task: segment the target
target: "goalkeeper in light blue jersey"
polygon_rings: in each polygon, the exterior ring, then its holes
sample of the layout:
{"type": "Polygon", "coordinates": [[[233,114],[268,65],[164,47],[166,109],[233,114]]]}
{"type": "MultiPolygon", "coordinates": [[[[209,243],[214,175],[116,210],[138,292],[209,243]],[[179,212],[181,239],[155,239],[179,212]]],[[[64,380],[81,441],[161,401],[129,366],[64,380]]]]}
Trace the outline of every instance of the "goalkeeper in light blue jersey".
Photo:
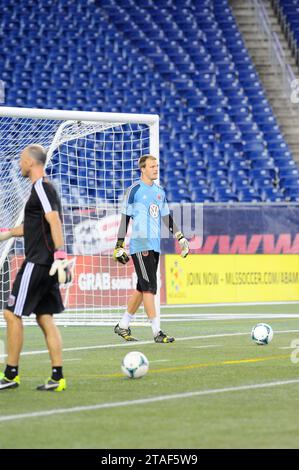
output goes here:
{"type": "Polygon", "coordinates": [[[141,174],[141,179],[128,188],[122,208],[122,216],[116,246],[114,252],[114,259],[124,265],[130,260],[124,248],[124,241],[130,220],[133,221],[132,233],[130,241],[130,253],[132,257],[138,280],[136,290],[129,300],[127,310],[120,321],[113,330],[127,341],[137,341],[132,335],[129,326],[130,322],[134,320],[137,311],[142,302],[151,324],[155,343],[168,343],[173,342],[174,338],[164,333],[160,328],[160,320],[156,313],[154,297],[157,291],[157,269],[159,264],[161,232],[161,218],[170,231],[177,239],[181,247],[181,253],[183,257],[187,257],[189,250],[189,245],[183,234],[179,230],[171,217],[164,190],[154,182],[158,177],[158,163],[156,157],[149,155],[144,155],[138,161],[141,174]]]}

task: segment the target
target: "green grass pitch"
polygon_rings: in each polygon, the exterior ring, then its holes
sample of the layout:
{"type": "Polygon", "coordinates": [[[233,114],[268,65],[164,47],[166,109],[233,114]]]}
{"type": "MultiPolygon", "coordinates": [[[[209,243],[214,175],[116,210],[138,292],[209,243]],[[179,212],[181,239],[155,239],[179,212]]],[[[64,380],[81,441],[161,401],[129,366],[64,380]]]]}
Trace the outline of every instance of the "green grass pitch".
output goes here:
{"type": "MultiPolygon", "coordinates": [[[[26,327],[25,332],[25,345],[20,367],[21,385],[18,389],[0,392],[0,448],[79,448],[118,449],[231,448],[298,448],[299,388],[299,364],[291,362],[291,342],[299,337],[299,318],[266,318],[267,313],[299,313],[297,305],[278,306],[185,308],[183,312],[218,313],[259,312],[265,314],[265,318],[224,319],[162,323],[163,329],[177,338],[174,344],[154,344],[150,327],[137,326],[132,330],[141,343],[126,344],[114,334],[112,326],[86,327],[61,327],[64,344],[64,370],[69,389],[62,393],[42,393],[34,390],[50,373],[49,361],[42,335],[37,327],[26,327]],[[143,379],[129,380],[121,374],[120,364],[123,357],[129,350],[139,350],[146,355],[150,363],[150,372],[143,379]],[[274,337],[269,346],[258,346],[250,340],[251,327],[262,320],[274,327],[274,337]]],[[[0,329],[0,339],[5,339],[5,329],[0,329]]],[[[165,313],[175,313],[172,308],[165,313]]]]}

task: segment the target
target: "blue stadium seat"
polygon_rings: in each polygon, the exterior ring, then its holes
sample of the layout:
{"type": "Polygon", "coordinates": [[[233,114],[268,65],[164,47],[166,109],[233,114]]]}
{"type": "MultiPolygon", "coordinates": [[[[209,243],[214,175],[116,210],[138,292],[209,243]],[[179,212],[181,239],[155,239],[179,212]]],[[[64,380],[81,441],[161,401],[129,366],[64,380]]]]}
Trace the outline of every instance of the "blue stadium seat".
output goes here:
{"type": "Polygon", "coordinates": [[[271,179],[276,175],[274,171],[274,174],[271,167],[271,169],[265,168],[254,168],[250,170],[250,176],[252,180],[258,179],[261,178],[266,178],[271,179]]]}
{"type": "Polygon", "coordinates": [[[243,189],[248,189],[248,188],[252,189],[251,184],[249,178],[248,178],[241,176],[237,176],[230,180],[230,183],[232,188],[234,192],[236,192],[243,189]]]}
{"type": "Polygon", "coordinates": [[[299,187],[292,187],[284,189],[283,193],[286,199],[292,200],[292,201],[294,200],[290,198],[297,197],[299,198],[299,187]]]}
{"type": "Polygon", "coordinates": [[[203,178],[205,179],[207,175],[207,173],[206,169],[192,170],[187,169],[186,174],[186,180],[187,182],[194,179],[199,178],[203,178]]]}
{"type": "Polygon", "coordinates": [[[296,168],[283,168],[279,169],[279,175],[280,179],[288,177],[299,177],[299,170],[296,166],[296,168]]]}
{"type": "Polygon", "coordinates": [[[249,173],[250,175],[249,169],[245,168],[241,168],[237,169],[230,169],[228,172],[228,178],[231,182],[240,178],[244,179],[249,179],[249,173]]]}
{"type": "Polygon", "coordinates": [[[238,198],[240,202],[260,202],[262,199],[260,195],[256,192],[254,188],[245,188],[241,189],[237,192],[238,198]]]}
{"type": "Polygon", "coordinates": [[[203,194],[196,191],[192,191],[191,196],[191,200],[192,202],[207,203],[214,202],[214,198],[208,191],[207,194],[203,194]]]}
{"type": "Polygon", "coordinates": [[[251,163],[253,169],[258,170],[268,170],[272,176],[273,177],[275,177],[276,173],[276,169],[275,162],[271,159],[262,159],[260,160],[253,160],[251,163]]]}
{"type": "Polygon", "coordinates": [[[193,170],[195,171],[200,169],[201,170],[206,170],[207,168],[207,164],[205,159],[203,158],[197,158],[191,160],[191,159],[187,162],[187,166],[188,170],[193,170]]]}
{"type": "Polygon", "coordinates": [[[293,175],[295,176],[284,177],[280,178],[280,186],[283,188],[299,188],[299,176],[293,175]]]}
{"type": "Polygon", "coordinates": [[[190,202],[190,197],[188,192],[187,191],[183,194],[179,193],[175,191],[167,191],[166,196],[167,196],[167,200],[173,202],[190,202]]]}
{"type": "Polygon", "coordinates": [[[264,187],[261,191],[262,200],[264,201],[271,202],[280,202],[285,200],[285,198],[284,193],[279,190],[278,188],[268,187],[264,187]]]}
{"type": "Polygon", "coordinates": [[[233,194],[235,193],[230,194],[220,191],[216,190],[214,194],[214,201],[217,202],[225,202],[234,203],[239,201],[237,195],[233,194]]]}
{"type": "Polygon", "coordinates": [[[252,183],[253,188],[258,192],[259,192],[263,189],[268,188],[273,188],[273,181],[271,177],[270,178],[264,177],[257,177],[253,179],[251,183],[252,183]]]}
{"type": "Polygon", "coordinates": [[[238,158],[240,157],[236,158],[235,156],[227,154],[226,156],[227,160],[227,163],[229,163],[229,170],[232,171],[236,171],[240,170],[242,171],[244,170],[245,172],[249,171],[250,167],[250,165],[249,161],[242,157],[238,158]]]}

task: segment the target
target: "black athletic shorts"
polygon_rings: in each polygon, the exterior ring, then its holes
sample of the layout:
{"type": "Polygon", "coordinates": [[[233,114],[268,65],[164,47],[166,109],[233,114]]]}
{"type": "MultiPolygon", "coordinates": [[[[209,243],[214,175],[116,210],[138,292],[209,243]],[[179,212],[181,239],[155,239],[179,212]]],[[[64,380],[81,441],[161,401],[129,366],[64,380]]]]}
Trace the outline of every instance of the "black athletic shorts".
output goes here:
{"type": "Polygon", "coordinates": [[[136,289],[141,292],[150,292],[156,295],[157,289],[157,271],[159,260],[159,253],[152,250],[138,253],[132,254],[132,257],[134,264],[138,280],[136,289]]]}
{"type": "Polygon", "coordinates": [[[38,314],[51,314],[63,312],[64,308],[58,282],[57,275],[51,277],[49,274],[50,267],[29,262],[25,260],[19,271],[13,284],[12,290],[6,305],[6,309],[14,313],[18,316],[28,316],[32,313],[38,314]]]}

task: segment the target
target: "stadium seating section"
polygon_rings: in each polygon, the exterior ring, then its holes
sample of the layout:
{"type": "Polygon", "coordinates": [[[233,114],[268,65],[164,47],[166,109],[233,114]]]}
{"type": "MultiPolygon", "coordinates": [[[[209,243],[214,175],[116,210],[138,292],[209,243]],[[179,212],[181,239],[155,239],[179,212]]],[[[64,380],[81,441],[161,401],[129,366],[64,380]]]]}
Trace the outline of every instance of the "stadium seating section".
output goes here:
{"type": "Polygon", "coordinates": [[[299,65],[299,0],[272,0],[273,6],[277,14],[286,36],[288,40],[289,44],[295,55],[297,61],[297,65],[299,65]]]}
{"type": "Polygon", "coordinates": [[[117,112],[158,113],[161,119],[161,182],[167,189],[167,196],[170,201],[242,202],[299,200],[299,172],[271,109],[253,63],[246,48],[227,0],[81,0],[77,2],[70,0],[0,0],[2,16],[0,32],[1,40],[0,62],[1,78],[6,84],[6,106],[37,107],[117,112]]]}

